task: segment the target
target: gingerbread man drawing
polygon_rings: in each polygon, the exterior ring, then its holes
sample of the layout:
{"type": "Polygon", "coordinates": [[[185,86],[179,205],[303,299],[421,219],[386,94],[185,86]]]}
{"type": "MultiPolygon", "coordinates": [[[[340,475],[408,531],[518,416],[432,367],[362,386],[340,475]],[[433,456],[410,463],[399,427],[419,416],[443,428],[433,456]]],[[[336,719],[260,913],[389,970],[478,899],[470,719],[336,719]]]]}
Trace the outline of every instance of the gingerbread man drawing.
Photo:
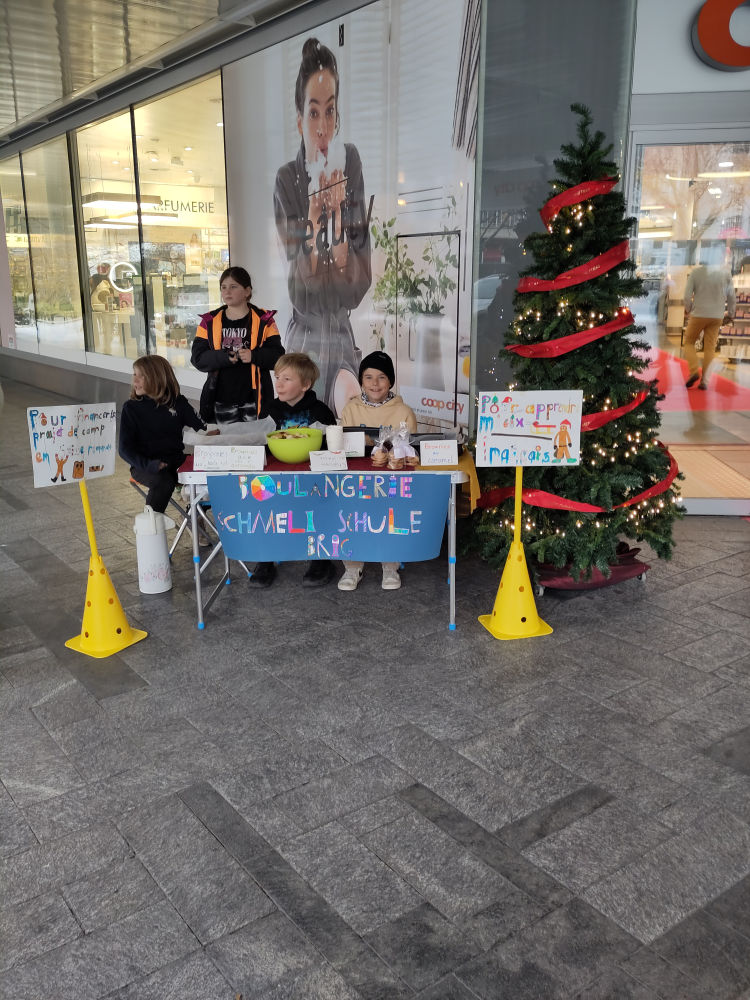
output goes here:
{"type": "Polygon", "coordinates": [[[57,468],[55,476],[51,478],[52,483],[56,482],[59,476],[61,482],[65,482],[66,480],[63,474],[64,467],[69,457],[68,455],[60,455],[56,453],[55,457],[57,468]]]}
{"type": "Polygon", "coordinates": [[[563,458],[570,462],[570,457],[569,448],[572,443],[572,439],[569,430],[571,423],[566,418],[560,422],[560,428],[553,441],[554,451],[554,456],[556,460],[562,460],[563,458]]]}

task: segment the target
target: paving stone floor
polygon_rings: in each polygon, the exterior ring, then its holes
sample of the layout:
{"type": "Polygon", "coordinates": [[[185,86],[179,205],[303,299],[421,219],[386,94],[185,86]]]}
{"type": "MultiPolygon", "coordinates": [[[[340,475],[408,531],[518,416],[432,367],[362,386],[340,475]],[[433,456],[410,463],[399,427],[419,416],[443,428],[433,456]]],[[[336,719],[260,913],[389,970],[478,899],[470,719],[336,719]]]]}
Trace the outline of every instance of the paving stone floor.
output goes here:
{"type": "Polygon", "coordinates": [[[475,620],[494,603],[499,576],[474,560],[458,561],[458,631],[448,632],[444,561],[407,566],[401,591],[385,593],[371,569],[356,593],[303,590],[300,564],[284,564],[275,587],[258,593],[239,577],[210,609],[205,632],[196,631],[189,546],[181,544],[174,557],[174,590],[161,596],[138,593],[132,517],[141,509],[124,470],[89,487],[99,547],[130,624],[148,630],[149,638],[103,661],[72,653],[62,643],[80,632],[90,550],[77,487],[33,490],[24,407],[66,400],[6,381],[0,433],[0,995],[5,1000],[235,1000],[396,1000],[541,1000],[545,998],[726,1000],[750,997],[750,522],[740,518],[691,517],[676,526],[677,549],[671,563],[655,561],[647,579],[566,598],[546,593],[537,606],[555,632],[548,637],[505,643],[494,640],[475,620]]]}

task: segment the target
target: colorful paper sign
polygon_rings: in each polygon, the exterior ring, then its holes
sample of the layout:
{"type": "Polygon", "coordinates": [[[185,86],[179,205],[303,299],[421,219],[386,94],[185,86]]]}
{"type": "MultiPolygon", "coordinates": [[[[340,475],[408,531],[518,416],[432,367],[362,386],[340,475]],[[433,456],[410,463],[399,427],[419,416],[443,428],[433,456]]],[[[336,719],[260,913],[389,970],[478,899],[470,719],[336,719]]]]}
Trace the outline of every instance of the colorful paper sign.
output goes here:
{"type": "Polygon", "coordinates": [[[438,557],[447,519],[451,480],[448,474],[354,473],[332,473],[324,474],[275,473],[209,476],[208,486],[216,524],[226,555],[233,559],[264,561],[326,559],[350,559],[368,561],[419,561],[438,557]]]}
{"type": "Polygon", "coordinates": [[[59,485],[84,479],[88,480],[114,474],[115,458],[116,404],[113,402],[59,406],[43,406],[26,408],[35,488],[59,485]]]}
{"type": "Polygon", "coordinates": [[[477,412],[478,416],[476,462],[477,467],[498,467],[577,465],[580,460],[580,429],[584,395],[578,390],[504,392],[495,390],[479,393],[477,412]]]}

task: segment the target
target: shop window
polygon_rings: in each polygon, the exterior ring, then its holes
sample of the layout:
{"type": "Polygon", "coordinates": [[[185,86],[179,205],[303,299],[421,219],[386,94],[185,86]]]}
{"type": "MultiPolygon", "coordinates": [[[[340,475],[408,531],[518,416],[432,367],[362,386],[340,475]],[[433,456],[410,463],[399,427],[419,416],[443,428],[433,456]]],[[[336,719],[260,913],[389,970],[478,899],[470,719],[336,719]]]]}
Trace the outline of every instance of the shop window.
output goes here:
{"type": "Polygon", "coordinates": [[[662,417],[661,439],[670,446],[686,478],[682,495],[689,497],[747,497],[747,444],[750,440],[750,165],[750,142],[716,142],[637,146],[633,210],[638,220],[637,237],[631,244],[639,275],[643,278],[647,295],[631,304],[650,346],[650,376],[659,379],[662,417]],[[686,353],[684,297],[688,275],[701,264],[730,274],[737,302],[734,321],[724,318],[716,349],[707,359],[698,340],[698,358],[702,373],[708,372],[706,392],[686,387],[689,360],[686,353]]]}
{"type": "Polygon", "coordinates": [[[20,161],[18,155],[0,161],[0,195],[2,202],[9,264],[14,320],[14,330],[2,330],[2,346],[34,353],[38,353],[38,342],[29,249],[29,241],[25,215],[20,161]]]}
{"type": "Polygon", "coordinates": [[[40,355],[85,361],[80,283],[78,273],[76,243],[66,136],[62,136],[22,153],[22,164],[25,187],[31,261],[34,283],[36,320],[40,355]]]}
{"type": "Polygon", "coordinates": [[[130,362],[146,352],[146,333],[141,276],[141,264],[132,142],[131,116],[127,113],[80,130],[76,136],[84,229],[85,255],[88,273],[88,286],[84,291],[87,350],[117,359],[131,359],[123,366],[130,369],[130,362]]]}
{"type": "Polygon", "coordinates": [[[134,110],[143,239],[143,276],[149,327],[149,350],[167,357],[176,368],[189,365],[191,345],[202,313],[220,304],[219,278],[229,259],[227,223],[221,84],[218,74],[134,110]]]}
{"type": "Polygon", "coordinates": [[[654,302],[649,299],[649,309],[657,314],[658,321],[668,335],[680,334],[683,324],[683,297],[688,273],[699,263],[721,265],[736,274],[750,253],[750,143],[702,143],[685,145],[638,146],[637,190],[638,236],[636,247],[636,263],[654,302]]]}

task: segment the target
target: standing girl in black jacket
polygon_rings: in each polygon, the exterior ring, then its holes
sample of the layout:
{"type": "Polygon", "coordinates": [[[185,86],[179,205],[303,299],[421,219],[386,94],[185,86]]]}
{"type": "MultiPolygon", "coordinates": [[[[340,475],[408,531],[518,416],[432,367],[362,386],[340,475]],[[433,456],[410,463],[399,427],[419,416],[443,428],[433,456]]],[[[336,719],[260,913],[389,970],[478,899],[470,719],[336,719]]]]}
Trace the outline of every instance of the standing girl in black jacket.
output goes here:
{"type": "Polygon", "coordinates": [[[284,351],[276,324],[273,320],[274,312],[261,310],[251,303],[252,285],[249,273],[242,267],[232,266],[221,273],[220,284],[223,306],[202,316],[191,350],[191,361],[194,366],[208,375],[200,400],[200,414],[206,422],[232,422],[265,417],[274,395],[271,374],[275,363],[284,351]]]}

